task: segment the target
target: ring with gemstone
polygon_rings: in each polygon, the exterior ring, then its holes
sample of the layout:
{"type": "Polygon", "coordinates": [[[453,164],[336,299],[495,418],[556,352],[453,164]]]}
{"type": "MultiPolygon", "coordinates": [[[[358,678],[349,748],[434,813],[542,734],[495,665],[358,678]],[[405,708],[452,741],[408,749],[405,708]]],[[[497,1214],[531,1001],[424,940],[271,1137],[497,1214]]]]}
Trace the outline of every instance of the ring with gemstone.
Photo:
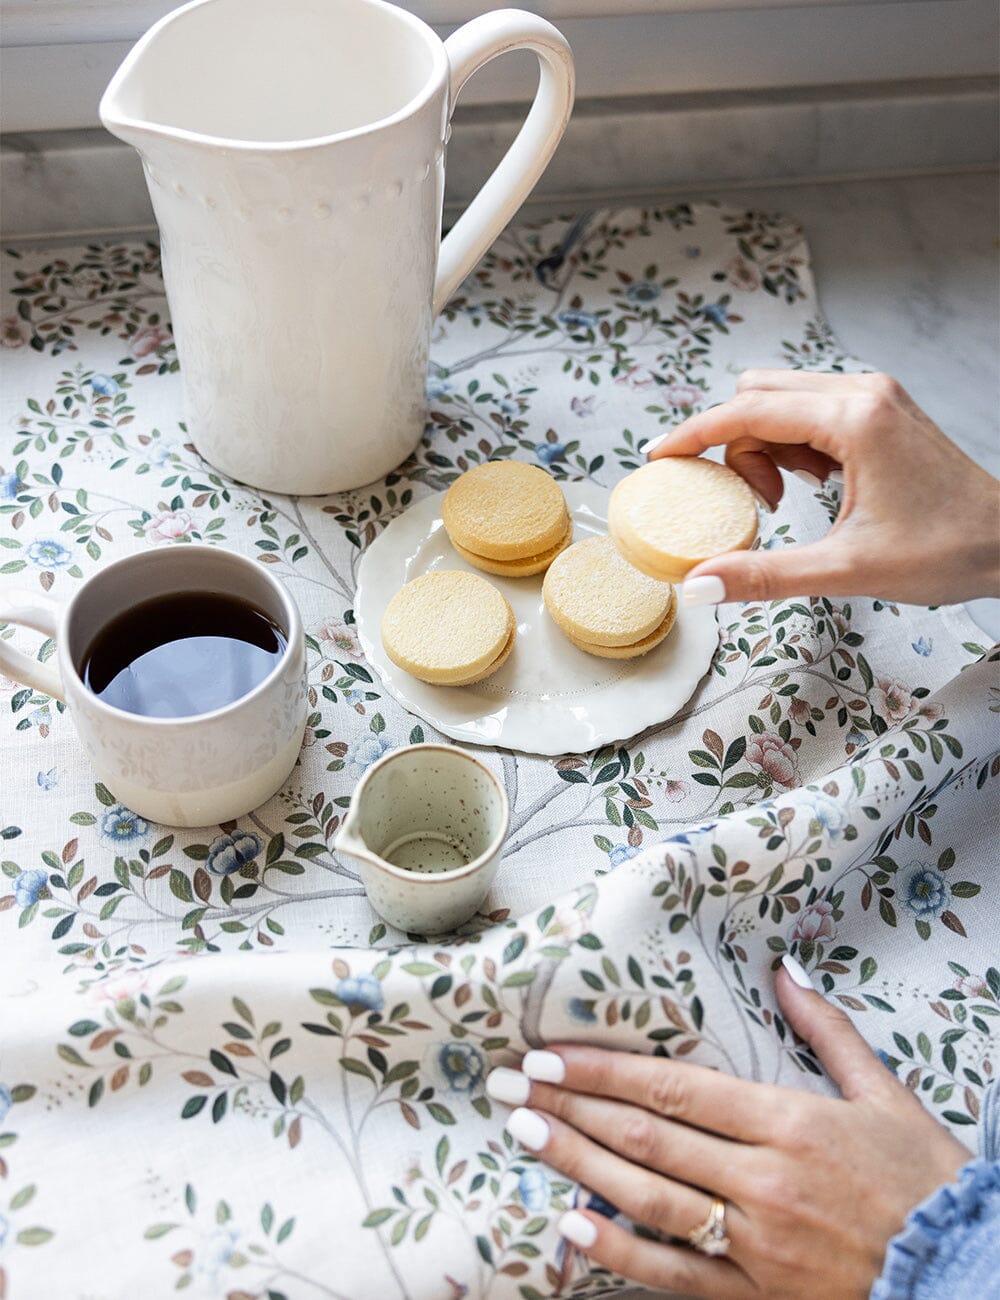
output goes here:
{"type": "Polygon", "coordinates": [[[726,1232],[725,1224],[726,1206],[720,1198],[714,1198],[711,1209],[705,1222],[689,1233],[687,1240],[692,1247],[702,1253],[711,1256],[723,1256],[727,1254],[731,1244],[726,1232]]]}

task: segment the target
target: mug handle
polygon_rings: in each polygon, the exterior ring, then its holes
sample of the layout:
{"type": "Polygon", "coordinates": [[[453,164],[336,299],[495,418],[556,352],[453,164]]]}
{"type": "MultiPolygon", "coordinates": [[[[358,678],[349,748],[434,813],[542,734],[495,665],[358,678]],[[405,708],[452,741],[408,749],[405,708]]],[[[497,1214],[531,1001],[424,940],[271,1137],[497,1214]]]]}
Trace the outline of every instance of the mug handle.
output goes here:
{"type": "MultiPolygon", "coordinates": [[[[54,638],[56,636],[62,608],[60,603],[46,596],[19,589],[0,591],[0,621],[26,626],[54,638]]],[[[63,683],[57,667],[36,660],[16,649],[4,640],[0,640],[0,670],[24,685],[62,701],[65,699],[63,683]]]]}
{"type": "Polygon", "coordinates": [[[513,144],[441,244],[433,300],[433,313],[435,317],[528,196],[550,160],[566,128],[574,100],[575,73],[571,48],[560,32],[548,21],[525,11],[511,9],[492,12],[469,21],[444,42],[450,68],[449,91],[449,119],[464,83],[479,69],[498,55],[523,47],[534,52],[539,60],[539,84],[531,109],[513,144]]]}

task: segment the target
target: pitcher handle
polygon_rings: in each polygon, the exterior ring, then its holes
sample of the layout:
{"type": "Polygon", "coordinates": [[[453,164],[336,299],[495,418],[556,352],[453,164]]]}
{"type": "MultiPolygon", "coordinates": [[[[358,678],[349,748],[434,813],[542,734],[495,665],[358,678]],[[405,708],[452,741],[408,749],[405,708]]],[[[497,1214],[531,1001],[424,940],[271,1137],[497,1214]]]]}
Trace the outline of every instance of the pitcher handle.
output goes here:
{"type": "MultiPolygon", "coordinates": [[[[23,590],[0,590],[0,621],[26,626],[54,638],[57,632],[62,606],[50,597],[23,590]]],[[[59,700],[64,700],[64,687],[57,667],[43,663],[16,649],[4,640],[0,640],[0,671],[21,683],[59,700]]]]}
{"type": "Polygon", "coordinates": [[[469,21],[444,42],[450,67],[449,118],[465,81],[496,56],[522,47],[533,51],[539,59],[539,84],[531,109],[513,144],[441,244],[432,307],[435,317],[528,196],[550,160],[566,128],[573,103],[575,80],[573,58],[568,42],[550,22],[525,11],[510,9],[495,11],[469,21]]]}

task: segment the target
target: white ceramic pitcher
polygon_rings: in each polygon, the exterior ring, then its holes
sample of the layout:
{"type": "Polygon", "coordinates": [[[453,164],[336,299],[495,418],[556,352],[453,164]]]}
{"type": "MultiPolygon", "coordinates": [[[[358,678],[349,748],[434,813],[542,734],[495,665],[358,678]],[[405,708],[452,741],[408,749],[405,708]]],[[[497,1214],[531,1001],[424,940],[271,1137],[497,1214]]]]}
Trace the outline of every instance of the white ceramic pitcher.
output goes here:
{"type": "Polygon", "coordinates": [[[556,148],[572,109],[573,59],[564,37],[544,19],[519,10],[501,10],[474,19],[443,42],[420,19],[381,0],[195,0],[161,19],[131,50],[101,99],[104,126],[140,151],[161,236],[163,268],[183,380],[189,434],[206,459],[233,478],[280,493],[313,494],[349,489],[373,481],[398,465],[416,446],[423,430],[427,357],[432,320],[527,196],[556,148]],[[527,47],[539,57],[540,79],[534,103],[512,147],[444,241],[440,240],[445,148],[455,99],[466,80],[496,54],[527,47]]]}

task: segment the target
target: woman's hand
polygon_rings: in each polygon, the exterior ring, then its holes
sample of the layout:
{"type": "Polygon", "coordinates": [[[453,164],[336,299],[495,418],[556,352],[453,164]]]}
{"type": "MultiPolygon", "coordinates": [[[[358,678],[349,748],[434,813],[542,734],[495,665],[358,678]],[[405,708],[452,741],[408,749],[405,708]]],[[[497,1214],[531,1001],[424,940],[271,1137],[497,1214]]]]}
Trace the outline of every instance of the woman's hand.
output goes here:
{"type": "Polygon", "coordinates": [[[808,594],[876,596],[915,604],[944,604],[1000,594],[1000,485],[956,447],[892,379],[884,375],[840,375],[802,371],[756,370],[741,375],[736,398],[692,417],[646,448],[651,459],[674,455],[698,455],[711,446],[726,445],[725,460],[772,509],[784,492],[780,468],[795,472],[815,486],[839,469],[844,481],[842,509],[835,524],[820,542],[776,551],[735,552],[703,562],[687,575],[683,596],[688,603],[772,599],[808,594]]]}
{"type": "Polygon", "coordinates": [[[725,1201],[726,1258],[711,1258],[688,1245],[647,1240],[595,1213],[571,1211],[560,1221],[560,1231],[595,1263],[647,1286],[718,1300],[799,1298],[841,1300],[867,1296],[881,1269],[888,1241],[901,1229],[907,1212],[942,1184],[951,1182],[971,1155],[877,1059],[843,1013],[781,971],[776,988],[788,1024],[810,1044],[842,1092],[843,1099],[820,1097],[792,1089],[742,1081],[715,1071],[666,1059],[578,1046],[528,1053],[521,1072],[501,1069],[491,1073],[486,1090],[497,1100],[522,1106],[509,1117],[508,1131],[552,1166],[613,1203],[633,1221],[681,1243],[708,1219],[715,1196],[725,1201]]]}

